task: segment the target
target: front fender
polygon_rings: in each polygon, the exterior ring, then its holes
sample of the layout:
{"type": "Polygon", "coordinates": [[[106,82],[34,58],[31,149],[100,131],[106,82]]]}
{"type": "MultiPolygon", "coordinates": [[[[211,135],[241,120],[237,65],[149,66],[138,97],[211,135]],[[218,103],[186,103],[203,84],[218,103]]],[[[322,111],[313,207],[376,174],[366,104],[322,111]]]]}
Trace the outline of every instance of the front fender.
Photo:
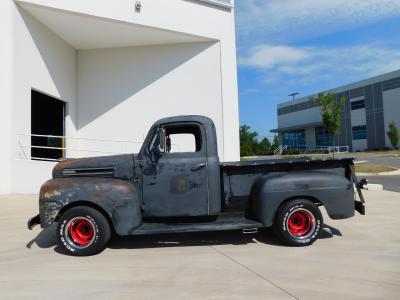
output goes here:
{"type": "Polygon", "coordinates": [[[133,185],[128,181],[116,179],[103,178],[78,177],[80,178],[68,178],[52,179],[43,184],[40,191],[39,200],[39,213],[41,226],[45,228],[51,225],[59,214],[62,209],[79,201],[89,202],[99,207],[107,213],[113,225],[116,232],[120,235],[127,235],[141,224],[141,218],[140,205],[138,195],[133,185]]]}
{"type": "Polygon", "coordinates": [[[271,226],[274,220],[275,214],[279,206],[286,200],[296,198],[315,199],[323,204],[329,216],[333,219],[341,219],[353,217],[355,208],[353,184],[345,177],[337,174],[320,171],[308,171],[306,172],[293,172],[267,176],[257,181],[253,187],[251,195],[251,210],[253,215],[266,226],[271,226]]]}

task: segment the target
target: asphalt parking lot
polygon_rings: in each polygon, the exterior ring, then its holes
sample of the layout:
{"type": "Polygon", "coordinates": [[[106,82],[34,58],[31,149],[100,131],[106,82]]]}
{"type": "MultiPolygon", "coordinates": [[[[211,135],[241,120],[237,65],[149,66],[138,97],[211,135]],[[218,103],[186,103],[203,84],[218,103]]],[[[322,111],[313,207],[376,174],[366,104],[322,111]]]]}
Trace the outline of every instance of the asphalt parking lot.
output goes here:
{"type": "MultiPolygon", "coordinates": [[[[358,176],[361,178],[366,177],[370,183],[381,184],[385,190],[391,191],[400,192],[400,175],[380,175],[376,176],[372,175],[366,175],[364,176],[358,176]]],[[[400,168],[400,155],[389,155],[383,156],[357,156],[356,161],[364,163],[371,164],[387,166],[396,168],[400,168]]]]}
{"type": "Polygon", "coordinates": [[[359,156],[355,155],[356,157],[356,161],[362,161],[369,164],[381,165],[388,166],[396,168],[400,168],[400,156],[398,155],[384,155],[378,156],[380,155],[372,156],[373,155],[367,156],[359,156]]]}
{"type": "Polygon", "coordinates": [[[392,191],[396,192],[400,192],[400,175],[384,175],[372,176],[366,175],[368,176],[359,176],[359,179],[364,177],[367,178],[369,183],[380,184],[382,185],[384,190],[392,191]]]}
{"type": "Polygon", "coordinates": [[[36,196],[0,196],[2,207],[0,214],[0,299],[71,299],[81,297],[101,299],[400,299],[400,193],[385,191],[366,191],[367,215],[336,221],[328,219],[320,240],[310,247],[298,248],[283,246],[273,236],[269,229],[254,235],[243,235],[238,231],[132,237],[115,239],[103,253],[90,257],[70,257],[60,253],[55,241],[54,228],[44,231],[37,227],[32,231],[26,230],[26,220],[37,212],[36,196]]]}

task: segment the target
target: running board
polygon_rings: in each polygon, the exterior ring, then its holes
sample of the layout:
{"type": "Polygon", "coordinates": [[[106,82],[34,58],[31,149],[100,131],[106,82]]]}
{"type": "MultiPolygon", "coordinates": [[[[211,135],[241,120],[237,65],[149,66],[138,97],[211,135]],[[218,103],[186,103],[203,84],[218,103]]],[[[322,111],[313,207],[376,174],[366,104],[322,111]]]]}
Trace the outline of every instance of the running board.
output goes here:
{"type": "Polygon", "coordinates": [[[242,229],[243,233],[256,233],[259,227],[265,227],[262,223],[252,220],[246,218],[241,214],[221,214],[216,220],[208,222],[198,223],[157,223],[151,222],[144,223],[130,234],[134,235],[157,234],[166,233],[193,232],[208,231],[212,231],[233,230],[242,229]]]}

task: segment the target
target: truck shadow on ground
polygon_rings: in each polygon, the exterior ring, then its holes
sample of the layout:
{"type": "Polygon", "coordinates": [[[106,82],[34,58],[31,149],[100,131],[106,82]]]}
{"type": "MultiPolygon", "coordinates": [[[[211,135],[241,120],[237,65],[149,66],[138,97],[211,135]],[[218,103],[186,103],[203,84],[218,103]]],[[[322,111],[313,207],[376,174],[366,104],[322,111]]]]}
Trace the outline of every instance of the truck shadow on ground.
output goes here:
{"type": "MultiPolygon", "coordinates": [[[[182,233],[167,234],[140,236],[130,236],[126,237],[114,236],[107,248],[116,249],[135,249],[152,248],[173,247],[196,246],[236,245],[240,245],[254,243],[262,243],[275,246],[285,246],[274,234],[272,228],[262,228],[255,234],[243,234],[241,230],[218,231],[204,232],[182,233]]],[[[320,239],[332,238],[334,236],[343,236],[339,230],[328,225],[324,225],[323,229],[320,235],[320,239]]]]}
{"type": "MultiPolygon", "coordinates": [[[[118,236],[114,236],[109,243],[108,248],[113,249],[136,249],[153,248],[174,247],[199,246],[236,245],[240,245],[254,243],[262,243],[275,246],[286,246],[275,237],[271,228],[261,228],[257,234],[242,234],[241,230],[222,231],[183,233],[162,234],[156,235],[130,236],[124,237],[118,236]]],[[[57,246],[56,227],[54,223],[52,226],[43,230],[33,239],[27,243],[26,247],[30,249],[34,243],[41,248],[50,248],[56,246],[54,249],[57,253],[65,254],[61,247],[57,246]]],[[[319,238],[322,239],[331,238],[335,236],[342,236],[341,232],[335,228],[325,224],[319,238]]]]}

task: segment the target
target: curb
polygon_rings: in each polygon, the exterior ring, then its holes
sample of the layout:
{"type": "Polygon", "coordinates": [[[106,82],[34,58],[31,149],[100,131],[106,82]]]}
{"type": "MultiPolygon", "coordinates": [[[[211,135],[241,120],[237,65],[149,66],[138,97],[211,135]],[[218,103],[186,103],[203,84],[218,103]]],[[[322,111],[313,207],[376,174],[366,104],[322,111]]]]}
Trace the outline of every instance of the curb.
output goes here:
{"type": "Polygon", "coordinates": [[[376,191],[383,190],[383,185],[379,184],[371,184],[369,183],[362,188],[365,190],[376,191]]]}
{"type": "Polygon", "coordinates": [[[398,170],[396,170],[387,172],[371,173],[356,173],[356,176],[378,176],[383,175],[387,176],[396,175],[400,175],[400,169],[398,170]]]}

